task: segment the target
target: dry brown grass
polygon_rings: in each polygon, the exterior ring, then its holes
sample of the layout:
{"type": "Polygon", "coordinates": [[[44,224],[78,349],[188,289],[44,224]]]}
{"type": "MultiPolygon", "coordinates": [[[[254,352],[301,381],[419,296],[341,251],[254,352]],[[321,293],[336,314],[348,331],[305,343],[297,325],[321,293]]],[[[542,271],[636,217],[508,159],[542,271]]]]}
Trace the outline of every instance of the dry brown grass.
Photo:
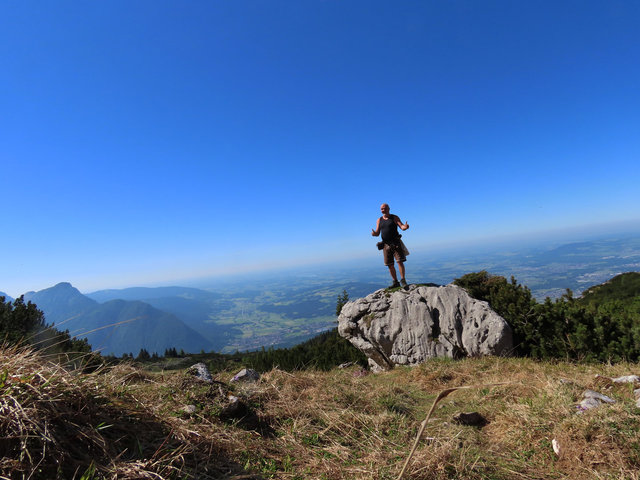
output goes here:
{"type": "Polygon", "coordinates": [[[241,470],[240,466],[234,466],[225,454],[220,455],[217,446],[185,428],[173,431],[171,423],[157,417],[128,390],[130,383],[152,385],[146,373],[128,366],[86,374],[68,371],[25,348],[0,347],[0,477],[14,479],[134,478],[139,479],[179,478],[191,475],[190,470],[198,471],[198,478],[221,478],[221,474],[241,470]],[[194,470],[193,464],[204,466],[194,470]]]}
{"type": "Polygon", "coordinates": [[[508,385],[455,391],[438,404],[404,476],[408,479],[640,479],[640,416],[629,385],[612,385],[594,375],[613,376],[639,372],[638,365],[583,365],[497,358],[429,362],[413,369],[401,368],[382,374],[361,376],[356,368],[328,372],[304,371],[291,374],[276,369],[263,375],[258,385],[228,386],[233,371],[216,376],[224,384],[204,385],[181,372],[153,374],[125,365],[88,374],[73,374],[47,362],[27,350],[0,349],[0,370],[6,378],[0,385],[2,476],[8,478],[213,479],[269,478],[286,479],[396,479],[406,459],[419,427],[438,392],[452,387],[512,382],[508,385]],[[593,388],[617,399],[617,403],[577,415],[575,406],[585,388],[593,388]],[[242,417],[226,418],[221,414],[228,389],[248,406],[242,417]],[[462,426],[452,421],[453,414],[478,410],[489,422],[483,428],[462,426]],[[559,457],[554,454],[550,443],[555,437],[562,448],[559,457]],[[196,413],[188,414],[182,410],[185,405],[196,405],[196,413]]]}

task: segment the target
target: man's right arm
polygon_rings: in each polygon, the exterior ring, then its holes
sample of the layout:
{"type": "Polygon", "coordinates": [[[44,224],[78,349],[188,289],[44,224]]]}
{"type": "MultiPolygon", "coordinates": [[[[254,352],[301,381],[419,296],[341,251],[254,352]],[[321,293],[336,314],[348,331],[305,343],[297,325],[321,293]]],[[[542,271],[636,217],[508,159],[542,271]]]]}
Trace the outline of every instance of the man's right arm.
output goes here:
{"type": "Polygon", "coordinates": [[[375,231],[372,228],[372,232],[371,235],[374,236],[379,236],[380,232],[380,218],[378,218],[375,231]]]}

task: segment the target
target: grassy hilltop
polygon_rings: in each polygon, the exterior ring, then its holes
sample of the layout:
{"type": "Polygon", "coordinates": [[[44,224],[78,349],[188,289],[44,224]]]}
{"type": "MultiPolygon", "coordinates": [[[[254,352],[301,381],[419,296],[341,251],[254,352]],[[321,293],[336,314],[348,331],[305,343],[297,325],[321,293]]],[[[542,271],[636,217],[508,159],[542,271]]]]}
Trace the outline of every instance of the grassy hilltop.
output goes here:
{"type": "Polygon", "coordinates": [[[456,361],[434,360],[414,368],[400,368],[381,374],[367,374],[358,366],[324,372],[313,370],[290,372],[273,369],[265,373],[256,385],[242,386],[228,383],[235,371],[216,373],[214,385],[199,382],[183,371],[152,373],[125,363],[88,373],[66,370],[32,351],[5,346],[1,348],[0,417],[1,478],[66,479],[394,479],[399,475],[421,423],[437,395],[443,389],[460,386],[478,387],[454,392],[439,403],[422,437],[404,479],[640,479],[640,409],[636,408],[631,385],[614,385],[605,378],[640,372],[640,364],[589,365],[518,358],[487,358],[456,361]],[[614,398],[617,402],[578,414],[575,406],[586,387],[614,398]],[[228,389],[247,406],[241,417],[225,418],[219,392],[228,389]],[[488,420],[484,427],[463,426],[451,420],[456,413],[476,411],[488,420]],[[560,444],[559,456],[552,449],[553,438],[560,444]],[[192,413],[184,412],[187,405],[196,406],[192,413]]]}
{"type": "Polygon", "coordinates": [[[640,385],[613,383],[610,378],[640,374],[640,273],[622,274],[576,298],[569,292],[560,299],[537,302],[525,286],[482,271],[455,280],[476,298],[484,299],[514,327],[517,358],[434,359],[414,368],[401,368],[374,375],[363,369],[364,357],[333,330],[295,347],[225,355],[213,353],[110,362],[91,351],[89,345],[45,325],[41,311],[21,299],[0,305],[0,326],[6,343],[0,344],[0,479],[50,480],[145,479],[318,479],[398,479],[408,458],[404,479],[514,480],[519,479],[565,479],[640,480],[640,411],[634,390],[640,385]],[[588,388],[616,400],[585,412],[576,407],[588,388]],[[229,381],[243,365],[261,370],[262,378],[255,384],[236,384],[229,381]],[[198,361],[206,362],[215,375],[211,384],[196,380],[186,368],[198,361]],[[453,419],[458,413],[478,412],[485,419],[482,426],[464,426],[453,419]],[[434,404],[435,408],[412,457],[411,452],[421,424],[434,404]],[[16,346],[33,331],[31,346],[16,346]],[[459,388],[438,402],[441,391],[459,388]],[[354,365],[342,369],[335,366],[349,359],[354,365]]]}

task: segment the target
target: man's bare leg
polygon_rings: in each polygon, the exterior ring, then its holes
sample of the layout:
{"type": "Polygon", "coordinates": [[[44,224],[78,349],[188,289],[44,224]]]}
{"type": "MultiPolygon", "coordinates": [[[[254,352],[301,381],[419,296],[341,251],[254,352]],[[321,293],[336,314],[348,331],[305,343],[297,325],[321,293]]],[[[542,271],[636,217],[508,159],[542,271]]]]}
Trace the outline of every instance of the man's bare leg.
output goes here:
{"type": "MultiPolygon", "coordinates": [[[[388,265],[389,271],[392,278],[394,282],[397,282],[397,276],[395,268],[393,264],[392,265],[388,265]]],[[[399,264],[402,272],[404,268],[402,264],[399,264]]]]}
{"type": "MultiPolygon", "coordinates": [[[[405,269],[404,262],[399,262],[398,264],[399,272],[400,270],[401,279],[405,280],[405,269]]],[[[391,275],[395,278],[394,279],[396,278],[395,275],[391,275]]]]}

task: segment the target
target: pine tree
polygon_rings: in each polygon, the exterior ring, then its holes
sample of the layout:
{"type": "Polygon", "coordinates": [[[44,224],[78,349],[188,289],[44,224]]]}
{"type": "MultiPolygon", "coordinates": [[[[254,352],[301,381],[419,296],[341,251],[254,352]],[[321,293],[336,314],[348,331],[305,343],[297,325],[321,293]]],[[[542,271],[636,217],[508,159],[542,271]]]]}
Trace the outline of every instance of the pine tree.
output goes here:
{"type": "Polygon", "coordinates": [[[343,307],[349,300],[349,296],[345,288],[343,290],[342,294],[337,297],[336,312],[336,316],[339,316],[343,307]]]}
{"type": "Polygon", "coordinates": [[[35,334],[40,330],[45,328],[44,315],[32,302],[24,303],[24,297],[21,296],[13,302],[5,302],[5,297],[0,297],[0,334],[7,342],[11,343],[30,342],[35,334]]]}
{"type": "Polygon", "coordinates": [[[149,353],[146,349],[142,348],[141,349],[137,357],[136,356],[136,361],[142,361],[149,360],[151,357],[149,353]]]}

